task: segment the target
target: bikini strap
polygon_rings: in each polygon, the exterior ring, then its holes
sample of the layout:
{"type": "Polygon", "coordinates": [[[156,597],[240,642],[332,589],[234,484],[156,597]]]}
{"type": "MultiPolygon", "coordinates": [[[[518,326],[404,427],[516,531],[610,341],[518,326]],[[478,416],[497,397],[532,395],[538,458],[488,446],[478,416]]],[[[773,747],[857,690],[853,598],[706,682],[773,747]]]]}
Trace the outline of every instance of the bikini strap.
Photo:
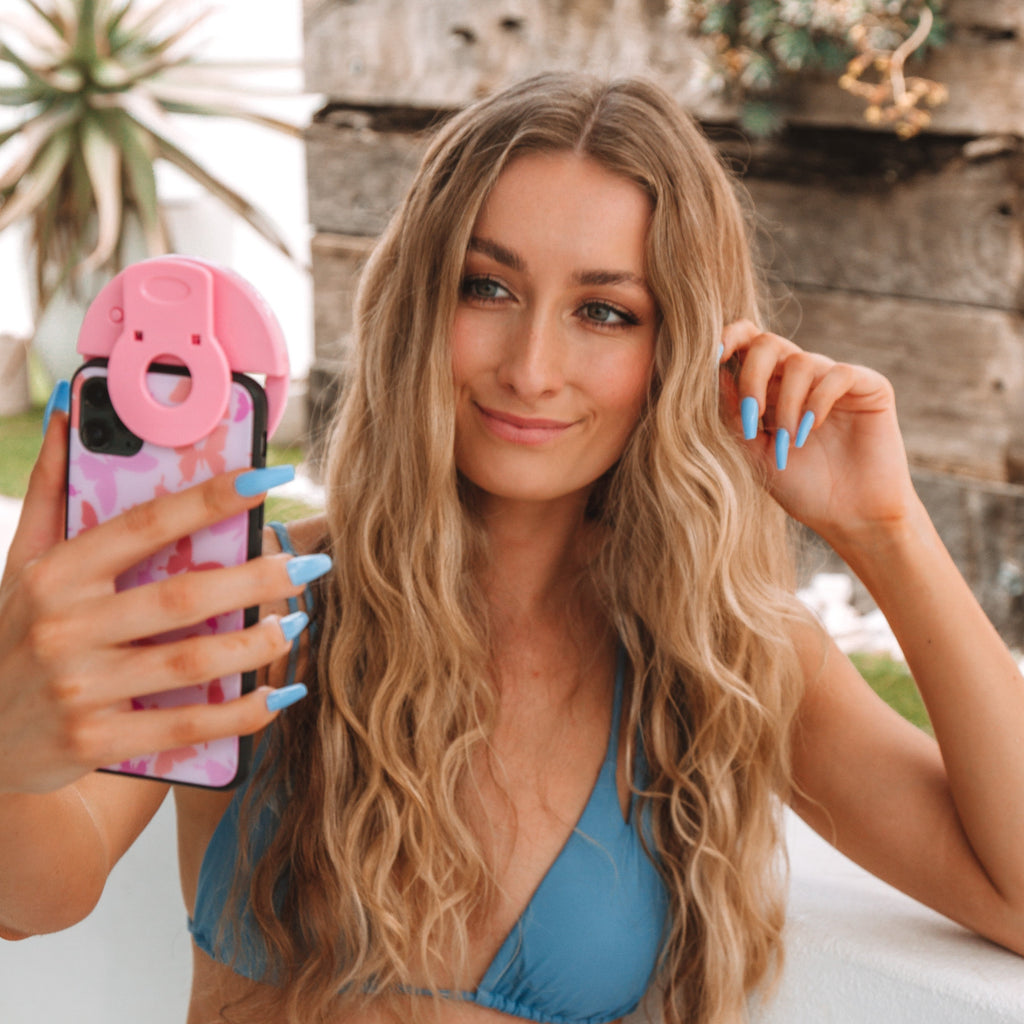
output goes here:
{"type": "Polygon", "coordinates": [[[606,760],[617,763],[624,684],[624,680],[626,664],[626,649],[620,642],[617,647],[616,666],[614,689],[612,721],[606,760]]]}
{"type": "MultiPolygon", "coordinates": [[[[300,645],[301,632],[293,641],[289,653],[284,686],[293,685],[297,672],[297,668],[300,645]]],[[[270,521],[267,525],[274,531],[283,552],[294,557],[295,552],[286,527],[283,523],[276,521],[270,521]]],[[[290,614],[299,611],[298,599],[290,596],[287,600],[287,604],[290,614]]],[[[311,599],[311,593],[307,585],[305,596],[308,609],[311,599]]]]}

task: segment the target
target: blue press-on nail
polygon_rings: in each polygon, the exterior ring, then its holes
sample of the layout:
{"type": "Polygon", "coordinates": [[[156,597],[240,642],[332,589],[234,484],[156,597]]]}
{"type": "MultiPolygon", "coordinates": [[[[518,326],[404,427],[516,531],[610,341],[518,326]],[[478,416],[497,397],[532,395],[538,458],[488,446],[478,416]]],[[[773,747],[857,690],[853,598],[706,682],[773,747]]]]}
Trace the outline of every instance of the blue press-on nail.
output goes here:
{"type": "Polygon", "coordinates": [[[808,410],[804,414],[799,425],[795,440],[795,447],[799,449],[803,446],[806,441],[815,422],[815,414],[808,410]]]}
{"type": "Polygon", "coordinates": [[[68,381],[62,379],[57,381],[48,399],[44,412],[42,429],[44,436],[47,431],[52,413],[57,410],[67,414],[70,406],[70,385],[68,381]]]}
{"type": "Polygon", "coordinates": [[[294,466],[287,464],[277,466],[254,469],[242,474],[235,479],[235,488],[238,494],[244,497],[252,497],[272,488],[294,480],[295,472],[294,466]]]}
{"type": "Polygon", "coordinates": [[[748,396],[742,399],[740,410],[744,436],[745,440],[752,440],[757,436],[759,415],[759,407],[756,398],[748,396]]]}
{"type": "Polygon", "coordinates": [[[302,611],[298,611],[282,617],[279,621],[279,625],[286,640],[291,641],[297,637],[308,624],[309,620],[308,615],[302,611]]]}
{"type": "Polygon", "coordinates": [[[790,444],[790,436],[789,431],[784,428],[779,428],[776,433],[775,442],[776,465],[778,470],[781,471],[785,469],[788,461],[788,455],[790,444]]]}
{"type": "Polygon", "coordinates": [[[272,691],[267,697],[266,704],[268,711],[281,711],[307,696],[308,692],[307,687],[301,682],[272,691]]]}
{"type": "Polygon", "coordinates": [[[289,578],[294,585],[301,585],[310,582],[326,574],[331,568],[333,563],[331,557],[323,553],[311,554],[313,555],[296,556],[289,560],[286,567],[289,578]]]}

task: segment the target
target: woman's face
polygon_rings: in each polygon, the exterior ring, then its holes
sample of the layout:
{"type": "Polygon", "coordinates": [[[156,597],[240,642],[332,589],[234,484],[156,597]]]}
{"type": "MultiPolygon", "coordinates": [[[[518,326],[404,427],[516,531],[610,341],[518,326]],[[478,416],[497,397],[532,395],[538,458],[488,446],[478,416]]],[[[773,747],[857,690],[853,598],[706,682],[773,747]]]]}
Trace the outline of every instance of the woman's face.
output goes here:
{"type": "Polygon", "coordinates": [[[653,358],[658,309],[644,279],[644,251],[652,204],[635,183],[613,174],[588,158],[562,152],[519,156],[503,171],[478,216],[468,251],[453,336],[453,370],[457,401],[456,459],[459,470],[487,494],[507,499],[546,501],[583,494],[620,456],[644,404],[653,358]]]}

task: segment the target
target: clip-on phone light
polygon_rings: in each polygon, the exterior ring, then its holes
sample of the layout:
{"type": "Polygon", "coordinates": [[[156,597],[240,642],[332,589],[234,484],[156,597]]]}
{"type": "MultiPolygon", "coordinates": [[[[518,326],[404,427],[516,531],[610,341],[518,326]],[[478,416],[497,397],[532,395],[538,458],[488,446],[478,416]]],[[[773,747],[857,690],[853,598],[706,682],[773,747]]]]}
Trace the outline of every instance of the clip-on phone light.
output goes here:
{"type": "Polygon", "coordinates": [[[84,358],[105,357],[108,361],[108,389],[114,409],[127,427],[141,438],[163,447],[184,447],[208,435],[223,417],[229,404],[232,371],[265,375],[269,436],[283,417],[289,378],[288,357],[283,335],[275,316],[257,291],[234,271],[196,258],[172,255],[153,258],[128,266],[104,287],[88,309],[78,337],[77,350],[84,358]],[[146,384],[146,371],[153,363],[182,364],[191,376],[191,389],[182,403],[169,406],[155,400],[146,384]]]}

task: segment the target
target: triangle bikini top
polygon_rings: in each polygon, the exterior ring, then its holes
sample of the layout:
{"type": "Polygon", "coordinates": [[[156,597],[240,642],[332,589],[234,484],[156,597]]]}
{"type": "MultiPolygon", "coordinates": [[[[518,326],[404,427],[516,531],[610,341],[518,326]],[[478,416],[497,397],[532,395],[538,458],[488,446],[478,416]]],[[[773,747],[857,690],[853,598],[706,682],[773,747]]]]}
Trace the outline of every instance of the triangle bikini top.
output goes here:
{"type": "MultiPolygon", "coordinates": [[[[617,661],[612,721],[607,750],[597,778],[579,820],[475,989],[457,994],[461,1000],[544,1024],[606,1024],[630,1013],[639,1004],[650,982],[666,932],[668,902],[662,879],[641,845],[639,816],[632,810],[628,823],[623,817],[616,780],[625,655],[620,645],[617,661]]],[[[202,861],[194,916],[188,926],[199,948],[236,972],[257,981],[268,981],[266,952],[256,923],[246,910],[239,925],[237,947],[232,926],[220,927],[232,887],[239,844],[239,813],[246,786],[242,785],[219,822],[202,861]]],[[[256,859],[276,829],[276,815],[266,806],[249,841],[256,859]]]]}

